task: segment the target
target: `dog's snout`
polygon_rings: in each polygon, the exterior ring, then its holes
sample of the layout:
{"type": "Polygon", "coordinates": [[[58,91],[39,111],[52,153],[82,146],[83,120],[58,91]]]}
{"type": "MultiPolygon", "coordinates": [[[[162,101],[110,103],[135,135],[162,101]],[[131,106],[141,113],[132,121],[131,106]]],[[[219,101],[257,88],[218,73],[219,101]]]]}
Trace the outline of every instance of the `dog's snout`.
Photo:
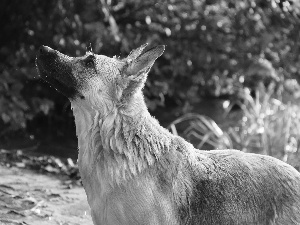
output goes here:
{"type": "Polygon", "coordinates": [[[54,50],[47,46],[41,46],[38,51],[38,54],[41,55],[47,55],[55,53],[55,50],[54,50]]]}

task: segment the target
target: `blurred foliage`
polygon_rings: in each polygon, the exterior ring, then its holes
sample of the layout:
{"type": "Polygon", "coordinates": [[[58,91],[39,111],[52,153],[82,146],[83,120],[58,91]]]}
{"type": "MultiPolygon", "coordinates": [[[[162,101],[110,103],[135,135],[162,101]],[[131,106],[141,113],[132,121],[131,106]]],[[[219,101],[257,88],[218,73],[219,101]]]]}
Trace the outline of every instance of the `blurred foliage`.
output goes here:
{"type": "MultiPolygon", "coordinates": [[[[74,124],[67,100],[38,79],[34,64],[37,48],[43,44],[73,56],[84,55],[87,46],[91,42],[95,53],[112,56],[117,54],[123,57],[133,49],[146,42],[151,45],[166,44],[167,48],[163,56],[159,58],[151,72],[144,91],[148,105],[151,110],[156,110],[158,106],[184,106],[187,110],[189,105],[200,100],[204,96],[223,97],[221,96],[235,95],[242,86],[257,80],[257,76],[252,76],[256,68],[268,68],[260,76],[264,76],[268,73],[279,81],[283,81],[287,78],[299,78],[300,65],[299,54],[300,38],[299,25],[300,5],[298,1],[273,0],[245,0],[241,1],[225,0],[200,1],[196,0],[179,1],[175,0],[161,1],[123,0],[119,1],[111,0],[57,0],[49,1],[27,0],[22,1],[12,0],[2,0],[0,4],[0,112],[0,137],[6,136],[12,131],[22,128],[32,131],[38,127],[48,126],[51,134],[62,135],[71,131],[74,124]],[[267,66],[260,67],[262,61],[267,62],[267,66]]],[[[35,133],[43,133],[39,130],[35,133]]]]}
{"type": "Polygon", "coordinates": [[[205,149],[209,150],[214,149],[228,149],[233,147],[231,139],[228,134],[223,132],[222,130],[213,120],[206,116],[193,113],[188,113],[178,118],[171,123],[168,128],[174,135],[179,135],[184,137],[193,144],[196,148],[201,149],[205,149]]]}
{"type": "MultiPolygon", "coordinates": [[[[170,124],[170,129],[173,134],[179,134],[192,142],[194,146],[203,149],[217,149],[232,148],[239,149],[245,152],[258,153],[272,156],[284,161],[295,167],[298,170],[300,170],[300,115],[299,98],[290,97],[287,102],[284,97],[286,95],[282,93],[277,93],[273,82],[267,88],[261,83],[259,87],[255,90],[255,99],[245,88],[243,97],[237,102],[232,102],[232,104],[238,104],[241,109],[241,119],[236,121],[234,125],[222,130],[214,121],[207,117],[195,114],[187,114],[179,118],[170,124]],[[294,101],[298,101],[296,105],[294,101]]],[[[230,106],[228,110],[233,109],[230,106]]]]}
{"type": "Polygon", "coordinates": [[[254,98],[246,92],[243,99],[245,101],[239,103],[242,110],[243,116],[240,122],[234,127],[230,127],[228,131],[233,140],[235,147],[244,151],[270,155],[286,161],[288,156],[299,151],[300,147],[300,111],[299,104],[293,104],[291,100],[285,103],[283,101],[282,95],[277,95],[275,92],[275,86],[271,84],[267,89],[262,85],[256,91],[256,98],[254,98]]]}

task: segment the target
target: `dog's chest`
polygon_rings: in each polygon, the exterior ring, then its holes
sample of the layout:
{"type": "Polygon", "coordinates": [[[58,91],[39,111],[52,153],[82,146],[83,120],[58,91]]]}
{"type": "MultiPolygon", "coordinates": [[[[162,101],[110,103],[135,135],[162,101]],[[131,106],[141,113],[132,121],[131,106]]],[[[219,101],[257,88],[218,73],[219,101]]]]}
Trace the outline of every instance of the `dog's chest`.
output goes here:
{"type": "Polygon", "coordinates": [[[82,181],[87,194],[89,203],[94,199],[93,193],[97,193],[97,197],[102,196],[103,194],[106,190],[107,189],[106,180],[104,176],[101,171],[97,168],[95,168],[100,166],[95,163],[96,159],[93,158],[89,152],[86,152],[82,154],[79,154],[79,158],[78,162],[79,166],[79,170],[81,175],[82,181]]]}
{"type": "Polygon", "coordinates": [[[174,215],[172,215],[172,205],[169,198],[158,191],[158,189],[150,174],[139,175],[129,181],[125,181],[121,185],[112,184],[109,175],[104,172],[99,162],[93,165],[92,164],[93,160],[88,152],[80,155],[79,164],[80,171],[90,207],[91,207],[91,213],[95,224],[99,224],[116,225],[120,224],[124,225],[151,224],[177,224],[174,220],[174,215]]]}

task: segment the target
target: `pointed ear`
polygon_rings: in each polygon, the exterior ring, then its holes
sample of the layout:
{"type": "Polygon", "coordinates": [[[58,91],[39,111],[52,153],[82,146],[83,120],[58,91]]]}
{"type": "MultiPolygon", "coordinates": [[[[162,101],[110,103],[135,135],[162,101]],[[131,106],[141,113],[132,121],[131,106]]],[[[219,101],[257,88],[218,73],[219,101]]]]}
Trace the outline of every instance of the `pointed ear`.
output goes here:
{"type": "Polygon", "coordinates": [[[127,64],[124,70],[123,79],[123,83],[127,84],[124,90],[122,95],[123,100],[130,96],[138,90],[142,89],[146,80],[147,76],[147,74],[151,68],[157,58],[163,54],[165,47],[164,45],[160,45],[148,50],[144,52],[143,53],[144,48],[148,45],[144,45],[139,48],[131,52],[127,58],[126,57],[127,64]]]}
{"type": "Polygon", "coordinates": [[[165,45],[159,45],[146,51],[146,52],[142,53],[147,44],[143,44],[140,48],[132,51],[126,59],[128,64],[127,67],[124,72],[128,76],[135,76],[135,77],[142,74],[143,73],[148,72],[154,63],[156,59],[162,55],[165,49],[165,45]]]}
{"type": "Polygon", "coordinates": [[[138,48],[131,51],[129,55],[127,56],[126,60],[127,62],[131,62],[137,58],[141,54],[143,50],[147,47],[148,43],[146,43],[144,44],[138,48]]]}

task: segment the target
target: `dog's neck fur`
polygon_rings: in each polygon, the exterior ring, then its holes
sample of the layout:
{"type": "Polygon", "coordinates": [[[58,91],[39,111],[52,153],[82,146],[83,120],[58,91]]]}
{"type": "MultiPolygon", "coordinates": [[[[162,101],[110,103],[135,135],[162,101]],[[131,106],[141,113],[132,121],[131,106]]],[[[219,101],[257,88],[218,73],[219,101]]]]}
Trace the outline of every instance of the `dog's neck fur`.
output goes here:
{"type": "Polygon", "coordinates": [[[159,124],[149,113],[146,107],[143,97],[141,93],[136,93],[130,104],[131,108],[124,108],[114,105],[103,114],[97,108],[93,108],[81,102],[77,104],[73,102],[72,106],[76,124],[76,132],[78,137],[79,147],[79,165],[83,179],[87,179],[93,173],[97,173],[99,179],[108,181],[110,186],[120,184],[142,172],[147,168],[155,163],[165,152],[169,151],[171,143],[170,133],[159,124]]]}

